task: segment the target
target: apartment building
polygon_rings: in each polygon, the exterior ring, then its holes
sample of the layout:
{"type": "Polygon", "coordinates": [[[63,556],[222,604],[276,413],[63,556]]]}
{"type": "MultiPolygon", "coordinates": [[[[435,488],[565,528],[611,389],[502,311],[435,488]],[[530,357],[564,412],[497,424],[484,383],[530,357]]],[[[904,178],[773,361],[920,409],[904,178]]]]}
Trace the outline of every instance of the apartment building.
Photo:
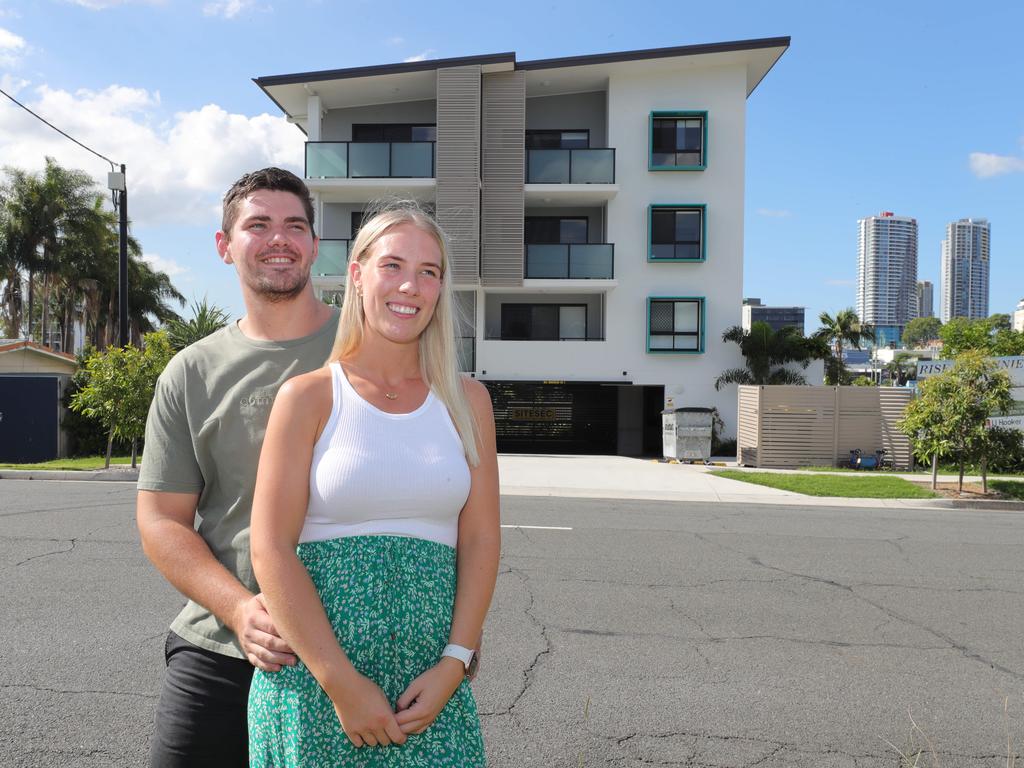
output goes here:
{"type": "Polygon", "coordinates": [[[759,298],[744,298],[742,307],[741,324],[743,329],[749,331],[754,322],[766,322],[775,332],[785,327],[795,327],[802,333],[804,332],[805,308],[798,306],[768,306],[763,304],[759,298]]]}
{"type": "Polygon", "coordinates": [[[916,316],[921,318],[928,317],[934,317],[934,287],[932,281],[919,281],[917,284],[917,311],[916,316]]]}
{"type": "Polygon", "coordinates": [[[891,343],[899,344],[902,332],[907,322],[917,316],[918,225],[915,219],[896,215],[888,210],[877,215],[858,220],[858,266],[857,311],[860,321],[874,325],[877,346],[887,346],[891,343]]]}
{"type": "Polygon", "coordinates": [[[948,224],[941,248],[941,319],[943,324],[956,317],[979,319],[989,317],[990,223],[985,219],[964,218],[948,224]]]}
{"type": "Polygon", "coordinates": [[[450,273],[461,313],[462,366],[491,389],[501,451],[643,454],[661,454],[661,410],[666,407],[716,407],[725,421],[724,435],[736,434],[736,390],[715,391],[713,383],[722,370],[744,364],[735,344],[722,343],[721,331],[740,322],[743,263],[745,101],[788,47],[789,38],[767,39],[521,62],[511,53],[263,77],[254,81],[307,135],[305,176],[319,208],[321,244],[313,279],[325,299],[343,292],[348,249],[368,203],[385,196],[415,197],[431,208],[451,239],[450,273]]]}

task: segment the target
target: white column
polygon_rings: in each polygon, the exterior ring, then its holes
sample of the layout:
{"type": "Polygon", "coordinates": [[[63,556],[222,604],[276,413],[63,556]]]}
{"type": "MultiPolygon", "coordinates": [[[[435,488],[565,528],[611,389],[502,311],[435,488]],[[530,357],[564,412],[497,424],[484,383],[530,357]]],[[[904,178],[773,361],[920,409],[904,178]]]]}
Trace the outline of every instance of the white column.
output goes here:
{"type": "Polygon", "coordinates": [[[321,141],[321,124],[322,106],[320,97],[315,94],[310,94],[307,100],[307,137],[308,141],[321,141]]]}

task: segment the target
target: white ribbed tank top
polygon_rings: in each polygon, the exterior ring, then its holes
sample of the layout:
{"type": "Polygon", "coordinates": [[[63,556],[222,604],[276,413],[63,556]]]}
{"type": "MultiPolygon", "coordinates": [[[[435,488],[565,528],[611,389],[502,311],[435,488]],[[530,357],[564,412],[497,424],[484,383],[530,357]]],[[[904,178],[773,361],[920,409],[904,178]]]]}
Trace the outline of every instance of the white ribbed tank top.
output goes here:
{"type": "Polygon", "coordinates": [[[333,405],[329,419],[314,448],[310,470],[309,501],[300,543],[360,535],[398,535],[425,539],[456,547],[459,515],[470,491],[470,473],[461,441],[444,404],[430,391],[422,405],[410,413],[398,414],[384,412],[362,398],[352,387],[339,362],[332,362],[333,405]]]}

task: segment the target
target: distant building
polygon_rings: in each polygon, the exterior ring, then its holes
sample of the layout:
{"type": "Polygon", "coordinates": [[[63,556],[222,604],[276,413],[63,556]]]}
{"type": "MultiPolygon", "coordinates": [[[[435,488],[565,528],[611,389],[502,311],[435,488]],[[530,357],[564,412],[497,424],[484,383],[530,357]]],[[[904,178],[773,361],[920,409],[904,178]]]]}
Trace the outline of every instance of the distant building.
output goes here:
{"type": "Polygon", "coordinates": [[[942,244],[941,267],[941,319],[944,323],[955,317],[975,319],[989,317],[990,225],[986,219],[967,219],[948,223],[946,237],[942,244]]]}
{"type": "Polygon", "coordinates": [[[804,333],[804,307],[777,307],[764,305],[759,298],[744,298],[742,309],[742,329],[749,331],[753,322],[766,322],[775,332],[784,327],[792,326],[804,333]]]}
{"type": "Polygon", "coordinates": [[[907,322],[917,316],[917,278],[918,228],[916,219],[897,216],[888,211],[859,220],[857,312],[861,321],[875,326],[877,346],[887,346],[891,343],[899,343],[902,331],[907,322]]]}
{"type": "Polygon", "coordinates": [[[1024,331],[1024,298],[1018,302],[1018,303],[1012,317],[1012,326],[1015,331],[1024,331]]]}
{"type": "Polygon", "coordinates": [[[934,317],[934,309],[933,305],[934,297],[933,283],[930,281],[919,281],[917,284],[917,317],[934,317]]]}

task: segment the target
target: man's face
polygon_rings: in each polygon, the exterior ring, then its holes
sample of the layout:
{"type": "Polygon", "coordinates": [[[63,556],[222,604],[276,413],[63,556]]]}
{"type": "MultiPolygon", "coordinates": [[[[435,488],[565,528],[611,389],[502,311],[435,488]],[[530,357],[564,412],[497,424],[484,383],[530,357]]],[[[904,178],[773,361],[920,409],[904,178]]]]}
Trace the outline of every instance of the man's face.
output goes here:
{"type": "Polygon", "coordinates": [[[234,264],[244,290],[252,292],[255,296],[271,302],[286,301],[299,295],[307,286],[312,265],[316,258],[318,241],[314,238],[300,199],[290,192],[277,190],[257,190],[238,203],[237,215],[230,233],[218,232],[216,238],[218,252],[225,263],[234,264]]]}

